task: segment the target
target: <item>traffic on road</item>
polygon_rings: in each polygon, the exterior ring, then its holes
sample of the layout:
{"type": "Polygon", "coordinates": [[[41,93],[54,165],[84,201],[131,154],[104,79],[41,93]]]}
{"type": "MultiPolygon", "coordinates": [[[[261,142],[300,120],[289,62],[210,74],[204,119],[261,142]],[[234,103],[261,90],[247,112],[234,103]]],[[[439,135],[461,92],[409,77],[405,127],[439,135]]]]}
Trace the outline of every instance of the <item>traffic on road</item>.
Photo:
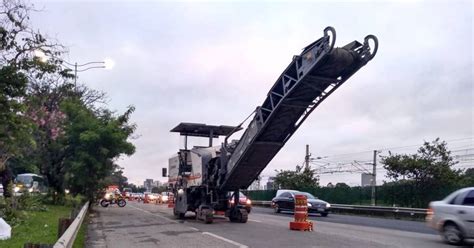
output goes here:
{"type": "MultiPolygon", "coordinates": [[[[314,224],[314,232],[289,231],[288,224],[293,218],[292,213],[275,214],[270,208],[254,207],[246,224],[235,224],[227,221],[224,216],[216,216],[214,224],[208,225],[198,221],[193,213],[186,214],[185,218],[180,220],[174,218],[172,210],[165,204],[148,204],[132,201],[124,208],[113,207],[105,208],[95,208],[92,216],[87,247],[253,247],[398,247],[451,247],[440,238],[438,234],[423,222],[365,217],[334,214],[324,217],[317,215],[308,216],[314,224]]],[[[471,247],[470,243],[459,247],[471,247]]]]}

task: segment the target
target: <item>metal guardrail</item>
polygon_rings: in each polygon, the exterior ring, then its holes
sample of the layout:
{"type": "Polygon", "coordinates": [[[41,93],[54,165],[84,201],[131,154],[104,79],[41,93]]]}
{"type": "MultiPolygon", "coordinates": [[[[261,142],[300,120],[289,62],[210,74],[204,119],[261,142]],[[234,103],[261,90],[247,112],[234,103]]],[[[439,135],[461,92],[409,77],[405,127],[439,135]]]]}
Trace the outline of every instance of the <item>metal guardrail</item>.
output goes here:
{"type": "MultiPolygon", "coordinates": [[[[331,205],[331,209],[333,212],[346,213],[356,213],[378,215],[392,216],[396,218],[399,217],[422,218],[425,218],[428,210],[427,209],[417,208],[393,207],[376,206],[358,205],[333,204],[331,205]]],[[[271,201],[252,201],[253,205],[267,207],[271,207],[271,201]]]]}
{"type": "Polygon", "coordinates": [[[53,248],[70,248],[73,246],[77,233],[78,233],[82,223],[85,218],[88,208],[89,204],[89,200],[88,202],[86,202],[77,216],[71,224],[63,234],[54,245],[53,248]]]}

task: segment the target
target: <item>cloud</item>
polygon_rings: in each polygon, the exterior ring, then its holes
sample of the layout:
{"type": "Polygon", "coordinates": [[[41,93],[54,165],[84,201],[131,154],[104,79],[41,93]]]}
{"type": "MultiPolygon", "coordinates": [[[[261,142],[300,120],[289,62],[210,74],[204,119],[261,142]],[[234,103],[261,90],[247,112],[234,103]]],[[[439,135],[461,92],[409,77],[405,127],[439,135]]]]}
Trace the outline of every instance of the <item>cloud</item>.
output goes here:
{"type": "MultiPolygon", "coordinates": [[[[265,170],[263,174],[272,174],[275,169],[292,168],[303,160],[305,144],[310,144],[313,155],[318,156],[359,151],[370,151],[352,158],[371,160],[371,150],[382,147],[418,144],[424,139],[439,137],[446,139],[473,137],[473,110],[472,5],[471,1],[409,3],[393,1],[377,2],[317,2],[313,3],[192,3],[118,2],[82,3],[51,2],[43,3],[45,12],[33,13],[32,22],[37,27],[70,47],[69,60],[81,62],[110,57],[117,63],[112,71],[91,70],[80,75],[80,81],[108,93],[111,108],[122,111],[131,103],[138,108],[132,118],[138,125],[137,154],[119,161],[131,181],[140,182],[147,178],[161,179],[159,168],[167,166],[167,158],[177,151],[180,143],[178,135],[168,131],[180,122],[236,125],[262,103],[268,91],[295,54],[299,54],[304,46],[320,37],[325,26],[335,26],[337,33],[337,45],[342,46],[356,39],[360,41],[368,34],[375,34],[379,38],[380,48],[377,56],[318,107],[265,170]]],[[[354,183],[361,182],[358,175],[335,175],[322,176],[323,183],[344,181],[354,183]]]]}

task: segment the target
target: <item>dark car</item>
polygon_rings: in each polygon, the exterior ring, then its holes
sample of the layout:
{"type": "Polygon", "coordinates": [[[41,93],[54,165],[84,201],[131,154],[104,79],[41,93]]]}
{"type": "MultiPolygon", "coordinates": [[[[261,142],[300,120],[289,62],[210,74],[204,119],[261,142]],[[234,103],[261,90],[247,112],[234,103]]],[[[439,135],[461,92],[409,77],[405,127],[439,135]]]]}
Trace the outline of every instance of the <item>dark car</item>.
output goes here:
{"type": "Polygon", "coordinates": [[[294,211],[295,205],[294,203],[295,195],[303,195],[307,196],[308,208],[308,213],[318,213],[322,215],[320,216],[326,217],[329,213],[331,209],[331,205],[328,202],[321,200],[309,193],[303,192],[297,192],[294,191],[290,192],[285,192],[279,195],[272,199],[272,207],[275,213],[279,213],[281,211],[294,211]]]}
{"type": "MultiPolygon", "coordinates": [[[[251,211],[252,207],[252,203],[250,199],[245,195],[241,192],[239,192],[239,204],[243,206],[247,211],[249,214],[251,211]]],[[[229,202],[232,207],[234,204],[234,194],[233,192],[229,192],[228,195],[229,202]]]]}

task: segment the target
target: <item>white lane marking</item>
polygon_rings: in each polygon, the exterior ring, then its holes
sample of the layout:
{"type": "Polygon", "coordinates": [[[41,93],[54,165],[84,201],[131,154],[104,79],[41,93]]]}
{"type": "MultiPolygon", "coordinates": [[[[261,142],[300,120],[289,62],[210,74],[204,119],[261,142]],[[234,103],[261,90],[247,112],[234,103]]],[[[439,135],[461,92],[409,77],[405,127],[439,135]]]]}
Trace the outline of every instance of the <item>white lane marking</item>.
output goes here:
{"type": "Polygon", "coordinates": [[[248,221],[257,222],[258,223],[262,223],[262,221],[250,219],[248,219],[248,221]]]}
{"type": "Polygon", "coordinates": [[[242,244],[234,241],[232,240],[230,240],[221,236],[208,232],[202,232],[203,235],[208,235],[213,237],[224,241],[237,246],[240,248],[248,248],[248,246],[242,244]]]}
{"type": "Polygon", "coordinates": [[[195,231],[199,231],[199,229],[192,227],[188,227],[191,229],[195,231]]]}

